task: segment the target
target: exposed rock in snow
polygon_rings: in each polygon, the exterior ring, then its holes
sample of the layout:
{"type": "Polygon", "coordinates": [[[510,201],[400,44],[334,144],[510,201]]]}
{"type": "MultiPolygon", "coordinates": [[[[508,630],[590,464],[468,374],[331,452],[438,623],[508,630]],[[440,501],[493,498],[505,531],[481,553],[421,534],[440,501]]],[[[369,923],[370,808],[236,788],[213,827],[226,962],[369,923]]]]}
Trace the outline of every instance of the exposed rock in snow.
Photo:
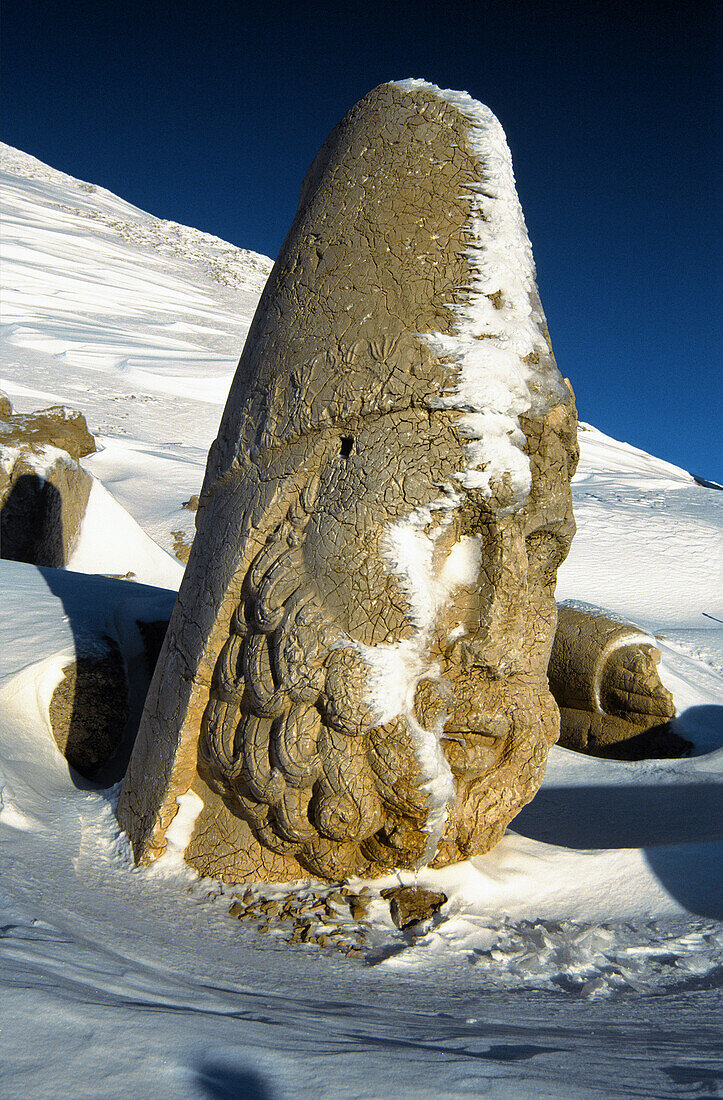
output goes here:
{"type": "Polygon", "coordinates": [[[557,371],[534,281],[534,269],[502,129],[482,104],[416,84],[380,86],[353,108],[327,140],[306,177],[299,210],[260,301],[209,459],[197,516],[197,533],[119,802],[119,816],[140,861],[157,857],[180,797],[193,785],[205,803],[187,854],[192,866],[231,882],[288,880],[309,871],[325,879],[456,860],[490,849],[542,781],[547,754],[560,729],[546,674],[555,622],[554,579],[574,533],[569,482],[577,461],[575,399],[557,371]]]}
{"type": "Polygon", "coordinates": [[[565,747],[598,755],[627,759],[684,755],[690,748],[689,743],[670,730],[668,720],[676,714],[672,693],[662,684],[657,669],[661,656],[653,638],[634,625],[579,602],[558,607],[558,622],[548,670],[551,689],[561,711],[561,731],[559,743],[565,747]]]}
{"type": "MultiPolygon", "coordinates": [[[[722,494],[696,484],[688,473],[584,425],[580,433],[581,461],[573,486],[579,534],[559,574],[558,597],[588,601],[645,626],[662,652],[661,676],[676,700],[673,728],[695,745],[690,759],[627,762],[593,759],[553,747],[541,790],[493,852],[464,864],[349,886],[349,896],[367,898],[367,915],[352,919],[347,897],[329,903],[350,958],[319,942],[331,927],[316,918],[316,898],[337,892],[311,883],[254,889],[243,922],[228,916],[236,895],[174,862],[167,868],[135,870],[113,812],[115,793],[78,788],[52,738],[47,707],[66,665],[109,627],[142,679],[148,676],[139,612],[160,623],[170,612],[176,594],[103,577],[0,561],[0,1009],[4,1099],[146,1096],[150,1079],[158,1100],[190,1100],[234,1091],[282,1096],[383,1095],[566,1098],[661,1096],[715,1091],[720,1037],[715,1028],[723,956],[720,816],[723,668],[720,546],[722,494]],[[378,892],[406,883],[448,895],[440,920],[416,933],[396,931],[378,892]],[[289,901],[290,923],[268,916],[276,892],[289,901]]],[[[204,264],[170,248],[163,256],[71,211],[97,203],[128,211],[121,200],[41,166],[0,174],[4,200],[1,386],[24,412],[54,403],[82,407],[104,450],[83,460],[148,534],[170,551],[173,531],[194,518],[181,504],[200,489],[206,457],[259,291],[237,291],[212,279],[204,264]],[[205,399],[188,399],[184,379],[205,399]]],[[[142,570],[137,539],[129,537],[124,569],[142,570]]],[[[103,513],[92,539],[99,554],[110,514],[103,513]]]]}

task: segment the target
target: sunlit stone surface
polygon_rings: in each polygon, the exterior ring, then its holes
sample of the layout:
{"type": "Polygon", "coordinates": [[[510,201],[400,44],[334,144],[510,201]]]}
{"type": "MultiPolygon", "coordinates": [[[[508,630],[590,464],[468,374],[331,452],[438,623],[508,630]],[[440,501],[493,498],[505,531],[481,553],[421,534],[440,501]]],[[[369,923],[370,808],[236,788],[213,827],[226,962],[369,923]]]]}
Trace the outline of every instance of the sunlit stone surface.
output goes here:
{"type": "Polygon", "coordinates": [[[351,110],[322,147],[304,182],[299,210],[260,301],[209,459],[197,517],[197,535],[149,696],[118,811],[140,861],[157,856],[181,797],[192,788],[203,802],[185,855],[192,866],[226,880],[324,878],[455,860],[488,850],[537,789],[560,725],[546,675],[556,620],[554,580],[574,533],[569,482],[577,460],[575,405],[552,356],[504,134],[491,112],[468,97],[413,81],[376,88],[351,110]]]}

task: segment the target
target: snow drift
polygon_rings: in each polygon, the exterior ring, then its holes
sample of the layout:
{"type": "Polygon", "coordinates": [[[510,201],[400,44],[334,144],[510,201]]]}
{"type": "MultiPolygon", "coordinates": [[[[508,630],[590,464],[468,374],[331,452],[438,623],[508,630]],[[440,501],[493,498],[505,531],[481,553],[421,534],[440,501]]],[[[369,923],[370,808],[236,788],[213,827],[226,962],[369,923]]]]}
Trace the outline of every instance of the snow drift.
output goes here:
{"type": "MultiPolygon", "coordinates": [[[[681,1095],[682,1089],[713,1089],[715,1040],[710,1014],[723,963],[720,808],[723,644],[719,548],[722,496],[676,468],[583,425],[580,468],[573,484],[579,533],[560,575],[558,597],[589,601],[642,624],[663,651],[663,678],[676,699],[678,729],[696,746],[692,758],[672,761],[608,762],[553,748],[543,788],[496,849],[485,856],[417,879],[450,896],[440,916],[416,934],[400,933],[381,917],[373,921],[366,964],[284,942],[228,919],[229,895],[172,859],[138,871],[114,820],[114,792],[89,789],[69,771],[51,738],[46,708],[63,663],[79,644],[118,621],[119,597],[172,600],[174,596],[98,576],[0,562],[0,956],[4,1096],[104,1096],[340,1095],[495,1096],[681,1095]]],[[[75,570],[130,571],[168,589],[176,579],[150,568],[150,538],[171,551],[173,530],[192,531],[192,514],[181,506],[201,484],[205,457],[269,261],[187,230],[157,221],[108,194],[3,148],[3,297],[1,385],[19,409],[57,403],[81,407],[104,449],[82,462],[105,486],[87,517],[75,570]],[[124,547],[123,570],[106,556],[111,538],[124,547]],[[130,528],[108,493],[125,507],[143,531],[130,528]]]]}

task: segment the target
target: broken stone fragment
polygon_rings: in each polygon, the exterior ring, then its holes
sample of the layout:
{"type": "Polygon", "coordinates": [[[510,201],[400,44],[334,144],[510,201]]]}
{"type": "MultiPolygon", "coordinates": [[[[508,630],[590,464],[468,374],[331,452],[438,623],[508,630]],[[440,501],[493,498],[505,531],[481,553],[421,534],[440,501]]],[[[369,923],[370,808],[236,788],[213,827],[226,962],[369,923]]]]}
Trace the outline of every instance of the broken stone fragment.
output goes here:
{"type": "Polygon", "coordinates": [[[147,626],[153,632],[158,616],[169,614],[175,594],[96,577],[96,591],[103,583],[109,587],[107,607],[113,608],[94,623],[91,617],[76,634],[76,658],[67,662],[49,705],[49,720],[56,744],[73,768],[85,777],[102,786],[112,785],[124,777],[157,653],[149,654],[145,636],[147,626]]]}
{"type": "Polygon", "coordinates": [[[561,722],[560,745],[587,754],[628,760],[684,755],[693,747],[669,727],[668,722],[675,714],[674,698],[661,682],[658,670],[661,655],[650,636],[639,627],[587,605],[562,606],[558,610],[558,624],[548,670],[551,689],[560,709],[561,722]]]}
{"type": "Polygon", "coordinates": [[[95,441],[82,414],[62,406],[56,406],[31,414],[16,414],[3,394],[0,400],[0,556],[6,559],[53,567],[62,567],[69,561],[83,521],[93,478],[77,463],[80,457],[96,452],[95,441]]]}
{"type": "Polygon", "coordinates": [[[346,954],[353,948],[355,953],[367,945],[372,925],[367,921],[360,923],[350,911],[358,904],[367,907],[373,895],[369,887],[357,892],[344,887],[336,891],[325,888],[311,888],[307,884],[284,896],[265,897],[262,892],[255,894],[250,889],[234,899],[228,909],[229,917],[238,920],[262,920],[256,927],[259,932],[283,933],[286,943],[331,949],[346,954]],[[341,889],[348,891],[342,898],[341,889]],[[332,904],[331,897],[336,897],[336,902],[332,904]]]}
{"type": "Polygon", "coordinates": [[[57,568],[68,564],[75,547],[85,513],[93,479],[69,454],[53,449],[41,455],[26,447],[5,447],[0,436],[0,555],[4,559],[57,568]]]}
{"type": "Polygon", "coordinates": [[[415,924],[429,919],[436,914],[448,900],[444,893],[431,891],[417,886],[401,886],[380,891],[382,897],[389,901],[391,918],[398,929],[403,930],[415,924]]]}
{"type": "Polygon", "coordinates": [[[188,560],[190,553],[192,542],[192,536],[190,537],[182,530],[176,530],[171,532],[174,542],[174,553],[177,558],[185,564],[188,560]]]}
{"type": "Polygon", "coordinates": [[[24,414],[12,413],[11,407],[0,400],[0,447],[28,447],[37,452],[48,445],[66,452],[76,461],[97,451],[95,440],[88,428],[85,416],[78,411],[62,406],[54,406],[35,412],[24,414]]]}
{"type": "Polygon", "coordinates": [[[368,906],[363,899],[358,898],[350,901],[350,914],[354,920],[362,920],[366,918],[368,914],[368,906]]]}
{"type": "Polygon", "coordinates": [[[675,732],[667,722],[661,723],[659,719],[648,727],[616,716],[568,708],[561,708],[561,732],[560,743],[562,747],[602,758],[633,761],[647,759],[665,759],[682,757],[691,754],[693,747],[690,742],[675,732]]]}

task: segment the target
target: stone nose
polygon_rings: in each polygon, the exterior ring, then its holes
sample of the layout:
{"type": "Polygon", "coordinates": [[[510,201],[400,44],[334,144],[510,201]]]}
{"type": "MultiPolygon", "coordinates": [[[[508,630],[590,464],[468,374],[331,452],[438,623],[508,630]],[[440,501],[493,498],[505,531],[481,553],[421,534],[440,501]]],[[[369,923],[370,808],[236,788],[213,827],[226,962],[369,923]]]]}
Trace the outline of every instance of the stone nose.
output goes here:
{"type": "Polygon", "coordinates": [[[487,602],[481,609],[479,627],[467,641],[467,649],[474,665],[498,676],[506,676],[520,669],[523,664],[528,606],[528,564],[524,534],[512,517],[501,523],[492,553],[483,565],[486,576],[487,602]]]}

